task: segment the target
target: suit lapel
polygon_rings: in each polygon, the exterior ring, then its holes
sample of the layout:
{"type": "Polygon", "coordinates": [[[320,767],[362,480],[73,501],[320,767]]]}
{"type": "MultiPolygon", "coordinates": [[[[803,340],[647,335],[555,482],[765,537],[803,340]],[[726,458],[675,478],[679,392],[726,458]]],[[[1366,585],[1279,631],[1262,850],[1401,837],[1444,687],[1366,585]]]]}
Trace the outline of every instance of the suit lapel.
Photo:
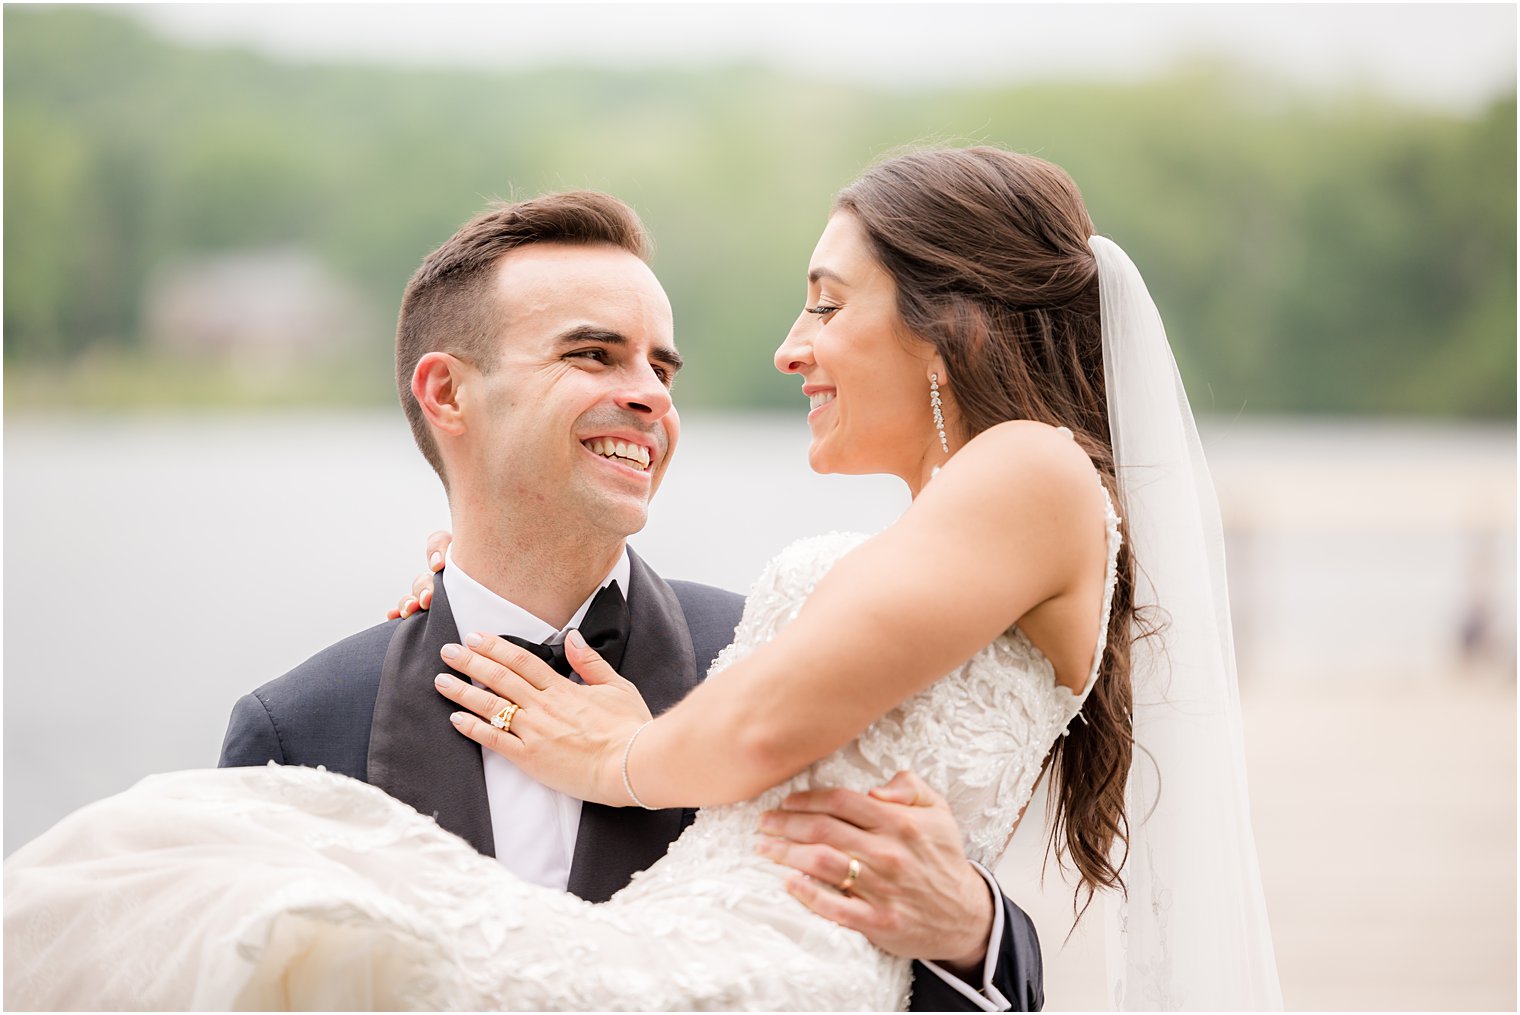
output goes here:
{"type": "Polygon", "coordinates": [[[432,679],[445,668],[440,655],[442,645],[460,639],[440,575],[435,578],[431,609],[399,623],[384,660],[372,723],[368,756],[368,781],[434,819],[445,829],[462,837],[484,855],[494,855],[494,842],[480,746],[454,729],[449,716],[458,707],[435,690],[432,679]]]}
{"type": "MultiPolygon", "coordinates": [[[[628,600],[631,627],[620,674],[635,684],[656,717],[679,701],[700,681],[690,634],[675,592],[629,549],[630,573],[628,600]]],[[[679,809],[647,811],[634,807],[615,808],[586,802],[582,810],[568,890],[589,901],[604,901],[628,883],[632,875],[657,861],[682,830],[685,813],[679,809]]]]}

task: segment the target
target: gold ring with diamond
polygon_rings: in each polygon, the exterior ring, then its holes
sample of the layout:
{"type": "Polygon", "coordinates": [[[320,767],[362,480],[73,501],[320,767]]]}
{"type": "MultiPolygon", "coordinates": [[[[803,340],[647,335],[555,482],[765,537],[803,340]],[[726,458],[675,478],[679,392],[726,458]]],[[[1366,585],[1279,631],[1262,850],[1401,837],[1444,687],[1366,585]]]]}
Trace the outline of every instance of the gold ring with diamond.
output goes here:
{"type": "Polygon", "coordinates": [[[857,858],[851,857],[848,864],[847,873],[837,887],[842,892],[848,894],[857,882],[862,870],[861,862],[857,858]]]}
{"type": "Polygon", "coordinates": [[[510,731],[511,723],[516,714],[522,709],[516,703],[508,702],[506,706],[493,716],[490,720],[490,724],[505,733],[510,731]]]}

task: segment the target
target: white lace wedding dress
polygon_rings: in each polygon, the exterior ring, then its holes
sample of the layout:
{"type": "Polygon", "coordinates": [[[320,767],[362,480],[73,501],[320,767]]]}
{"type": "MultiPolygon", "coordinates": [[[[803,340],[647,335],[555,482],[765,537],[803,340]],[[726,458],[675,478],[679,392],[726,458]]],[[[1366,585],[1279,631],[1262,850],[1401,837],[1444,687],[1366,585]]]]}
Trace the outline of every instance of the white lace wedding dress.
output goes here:
{"type": "MultiPolygon", "coordinates": [[[[971,858],[990,866],[999,859],[1051,745],[1078,713],[1083,698],[1058,685],[1048,662],[1016,628],[870,726],[852,743],[752,801],[703,809],[665,857],[604,905],[523,883],[424,816],[367,785],[318,770],[275,767],[174,773],[147,778],[127,792],[80,810],[10,858],[5,865],[5,1005],[12,1009],[790,1009],[904,1009],[908,999],[910,963],[875,950],[863,937],[814,915],[783,890],[787,870],[755,854],[759,814],[795,790],[819,785],[868,790],[902,769],[912,769],[949,799],[971,858]]],[[[796,543],[769,564],[748,601],[734,643],[716,660],[712,677],[786,625],[825,570],[863,537],[835,534],[796,543]]],[[[1119,534],[1109,508],[1106,603],[1113,592],[1119,534]]]]}

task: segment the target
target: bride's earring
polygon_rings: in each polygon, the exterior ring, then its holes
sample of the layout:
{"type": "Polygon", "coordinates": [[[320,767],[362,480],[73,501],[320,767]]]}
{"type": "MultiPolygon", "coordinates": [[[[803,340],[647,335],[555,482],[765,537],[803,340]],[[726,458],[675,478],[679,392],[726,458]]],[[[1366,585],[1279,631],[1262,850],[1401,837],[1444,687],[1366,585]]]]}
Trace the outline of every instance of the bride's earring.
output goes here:
{"type": "Polygon", "coordinates": [[[930,373],[930,400],[936,432],[943,451],[948,456],[949,452],[947,436],[945,429],[937,373],[930,373]]]}

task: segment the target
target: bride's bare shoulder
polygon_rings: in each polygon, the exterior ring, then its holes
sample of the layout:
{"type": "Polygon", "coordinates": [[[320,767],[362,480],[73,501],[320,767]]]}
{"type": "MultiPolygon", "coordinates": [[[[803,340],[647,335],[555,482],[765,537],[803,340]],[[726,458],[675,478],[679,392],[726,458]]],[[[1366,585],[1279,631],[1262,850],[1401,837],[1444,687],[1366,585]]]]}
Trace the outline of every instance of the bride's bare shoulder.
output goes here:
{"type": "Polygon", "coordinates": [[[1097,469],[1079,443],[1061,428],[1027,420],[1003,422],[979,434],[956,452],[915,500],[903,519],[936,534],[954,531],[961,542],[978,547],[986,559],[1005,559],[1009,553],[1034,564],[1033,553],[1052,565],[1052,573],[1084,568],[1090,555],[1100,552],[1107,506],[1097,469]]]}
{"type": "Polygon", "coordinates": [[[960,495],[975,497],[989,503],[1009,506],[1011,502],[1077,505],[1092,502],[1097,489],[1098,473],[1090,458],[1068,429],[1030,420],[1013,420],[1002,422],[977,435],[955,454],[936,479],[960,495]]]}
{"type": "Polygon", "coordinates": [[[1063,587],[1070,576],[1090,572],[1092,559],[1103,551],[1107,505],[1098,471],[1079,443],[1061,428],[1031,421],[1007,421],[982,432],[957,451],[917,498],[909,513],[934,536],[935,553],[955,555],[958,547],[967,556],[958,567],[1006,569],[1006,560],[1017,559],[1028,576],[1045,575],[1054,587],[1063,587]],[[942,535],[955,532],[954,546],[943,542],[942,535]]]}

